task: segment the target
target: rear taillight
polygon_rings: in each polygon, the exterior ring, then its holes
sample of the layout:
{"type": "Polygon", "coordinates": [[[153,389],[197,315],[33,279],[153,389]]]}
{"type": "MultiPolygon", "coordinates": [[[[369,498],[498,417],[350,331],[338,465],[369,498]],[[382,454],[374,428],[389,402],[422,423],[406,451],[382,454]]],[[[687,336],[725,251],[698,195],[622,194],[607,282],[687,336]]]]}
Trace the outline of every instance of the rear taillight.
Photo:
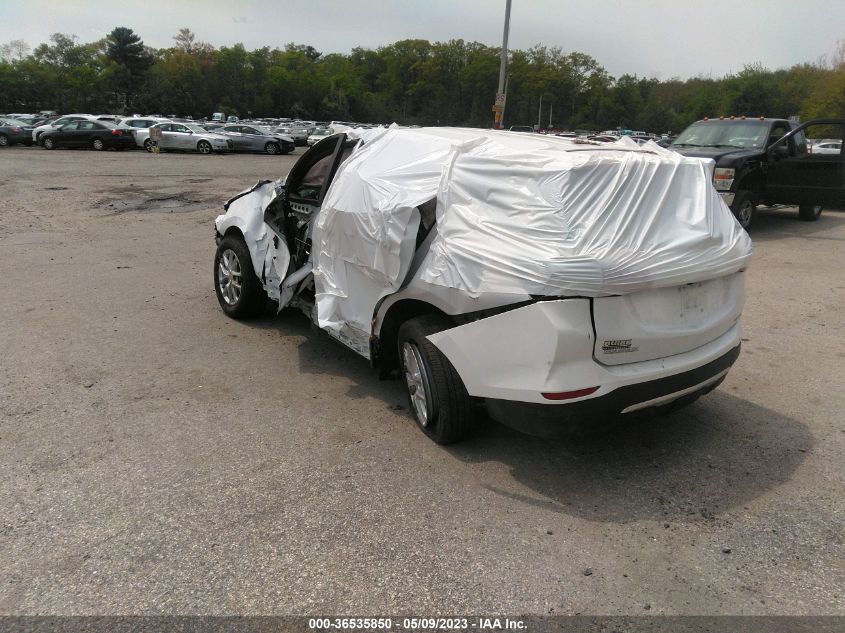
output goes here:
{"type": "Polygon", "coordinates": [[[122,131],[117,129],[115,129],[111,131],[111,134],[114,136],[120,136],[122,135],[122,131]]]}
{"type": "Polygon", "coordinates": [[[561,392],[544,392],[540,395],[549,400],[565,400],[577,398],[589,395],[595,392],[601,387],[598,386],[569,391],[561,392]]]}
{"type": "Polygon", "coordinates": [[[11,128],[13,132],[18,133],[22,132],[22,128],[18,127],[11,128]]]}

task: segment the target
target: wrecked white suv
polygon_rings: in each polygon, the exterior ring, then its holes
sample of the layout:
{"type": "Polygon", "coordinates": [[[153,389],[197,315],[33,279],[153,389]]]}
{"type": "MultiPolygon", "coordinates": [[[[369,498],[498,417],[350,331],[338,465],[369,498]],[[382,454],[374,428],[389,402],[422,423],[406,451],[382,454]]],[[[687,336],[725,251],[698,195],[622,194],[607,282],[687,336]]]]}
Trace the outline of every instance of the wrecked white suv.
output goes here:
{"type": "Polygon", "coordinates": [[[641,147],[627,140],[601,145],[577,143],[565,138],[467,129],[400,129],[353,130],[323,139],[300,158],[283,182],[261,182],[230,200],[216,222],[215,289],[223,311],[236,319],[265,312],[267,305],[299,307],[322,329],[369,360],[385,377],[396,371],[403,377],[413,414],[424,433],[441,444],[460,440],[472,430],[483,402],[491,418],[526,432],[546,436],[565,434],[635,410],[690,401],[718,386],[739,354],[745,271],[751,256],[751,242],[712,187],[712,161],[685,157],[650,143],[641,147]]]}

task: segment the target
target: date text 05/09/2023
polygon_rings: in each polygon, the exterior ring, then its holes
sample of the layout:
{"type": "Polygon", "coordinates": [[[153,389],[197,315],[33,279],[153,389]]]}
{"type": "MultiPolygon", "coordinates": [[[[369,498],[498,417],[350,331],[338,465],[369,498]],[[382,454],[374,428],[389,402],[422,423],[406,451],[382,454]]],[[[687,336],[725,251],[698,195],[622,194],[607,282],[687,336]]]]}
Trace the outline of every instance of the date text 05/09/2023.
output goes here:
{"type": "Polygon", "coordinates": [[[518,631],[526,629],[526,623],[519,619],[492,617],[415,617],[393,618],[363,617],[320,617],[308,619],[309,629],[318,630],[348,631],[361,630],[385,631],[394,629],[415,631],[456,630],[508,631],[518,631]]]}

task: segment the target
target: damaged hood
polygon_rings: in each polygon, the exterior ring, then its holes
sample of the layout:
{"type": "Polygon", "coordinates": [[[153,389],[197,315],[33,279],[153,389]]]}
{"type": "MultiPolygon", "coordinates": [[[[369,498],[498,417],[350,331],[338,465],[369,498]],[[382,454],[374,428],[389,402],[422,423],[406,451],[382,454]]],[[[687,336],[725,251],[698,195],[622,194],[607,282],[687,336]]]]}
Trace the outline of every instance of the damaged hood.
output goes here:
{"type": "Polygon", "coordinates": [[[411,275],[424,283],[457,289],[474,296],[487,292],[556,296],[601,296],[631,293],[650,288],[696,282],[736,272],[749,264],[752,243],[711,185],[713,161],[683,156],[652,143],[640,146],[629,139],[603,145],[581,144],[565,138],[483,130],[439,128],[352,130],[348,134],[362,142],[339,169],[315,222],[313,257],[319,324],[337,331],[349,327],[367,334],[377,300],[398,290],[407,281],[420,222],[419,205],[436,198],[436,233],[424,258],[411,275]]]}

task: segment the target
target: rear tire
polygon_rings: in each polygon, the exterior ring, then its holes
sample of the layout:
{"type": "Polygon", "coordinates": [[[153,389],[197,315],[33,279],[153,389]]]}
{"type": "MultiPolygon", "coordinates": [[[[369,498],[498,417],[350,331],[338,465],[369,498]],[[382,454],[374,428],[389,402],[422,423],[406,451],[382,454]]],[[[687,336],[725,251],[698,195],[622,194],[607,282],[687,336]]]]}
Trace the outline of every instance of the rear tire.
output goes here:
{"type": "Polygon", "coordinates": [[[753,193],[747,190],[743,190],[736,193],[734,200],[730,208],[740,225],[747,231],[752,223],[756,207],[756,202],[753,193]]]}
{"type": "Polygon", "coordinates": [[[236,235],[228,235],[222,239],[217,249],[214,260],[214,285],[219,304],[224,312],[233,319],[243,319],[263,314],[269,300],[254,271],[251,256],[245,243],[241,237],[236,235]]]}
{"type": "Polygon", "coordinates": [[[92,147],[95,151],[102,151],[105,149],[105,145],[103,140],[99,138],[94,138],[91,143],[92,147]]]}
{"type": "Polygon", "coordinates": [[[10,144],[8,137],[6,135],[0,134],[0,147],[8,147],[10,144]]]}
{"type": "Polygon", "coordinates": [[[419,428],[431,439],[440,444],[449,444],[463,440],[476,428],[478,419],[477,407],[468,393],[459,375],[448,359],[428,340],[426,336],[454,327],[450,320],[440,315],[424,315],[407,320],[398,330],[398,352],[401,370],[410,408],[419,428]]]}
{"type": "Polygon", "coordinates": [[[822,211],[821,205],[804,204],[799,206],[799,218],[803,221],[807,221],[809,222],[816,221],[820,218],[822,211]]]}

